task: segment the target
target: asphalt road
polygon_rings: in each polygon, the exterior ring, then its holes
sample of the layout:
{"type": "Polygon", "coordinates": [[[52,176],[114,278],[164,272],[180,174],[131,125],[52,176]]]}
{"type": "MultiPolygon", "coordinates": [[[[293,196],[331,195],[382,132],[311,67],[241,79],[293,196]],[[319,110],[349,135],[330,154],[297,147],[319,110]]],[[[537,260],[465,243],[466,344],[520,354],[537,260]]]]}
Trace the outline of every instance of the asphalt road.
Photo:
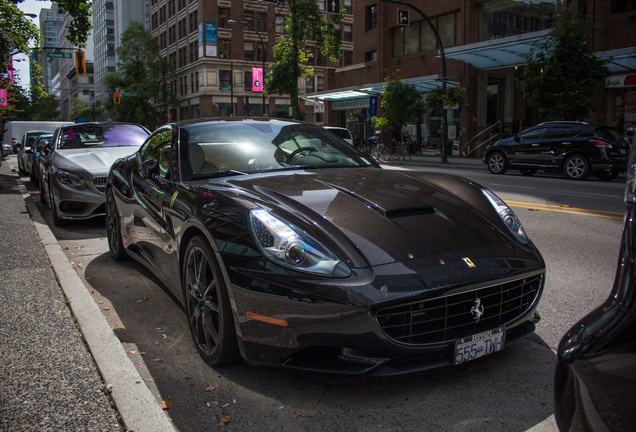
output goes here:
{"type": "MultiPolygon", "coordinates": [[[[478,431],[557,431],[552,416],[552,380],[556,357],[554,351],[563,333],[576,321],[606,298],[611,288],[617,262],[622,224],[622,182],[572,181],[556,176],[493,175],[480,171],[458,170],[454,172],[491,188],[514,207],[530,236],[544,256],[548,268],[546,288],[538,310],[543,318],[535,334],[497,354],[456,367],[392,378],[345,377],[239,365],[234,367],[212,369],[201,361],[191,341],[184,313],[177,304],[143,267],[133,262],[118,264],[108,258],[103,219],[71,224],[64,229],[52,228],[69,259],[82,277],[159,402],[165,401],[174,424],[180,431],[375,431],[478,431]],[[220,427],[223,418],[230,421],[220,427]]],[[[43,217],[52,225],[49,211],[40,207],[43,217]]]]}

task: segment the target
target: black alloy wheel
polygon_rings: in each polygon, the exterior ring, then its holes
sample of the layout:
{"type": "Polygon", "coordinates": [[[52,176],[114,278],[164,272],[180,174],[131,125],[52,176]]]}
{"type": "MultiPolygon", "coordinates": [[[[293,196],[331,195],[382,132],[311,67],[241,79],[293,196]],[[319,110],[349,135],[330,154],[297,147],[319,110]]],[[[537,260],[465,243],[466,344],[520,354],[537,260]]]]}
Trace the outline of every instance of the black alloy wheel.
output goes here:
{"type": "Polygon", "coordinates": [[[114,261],[122,261],[128,258],[127,252],[124,247],[121,232],[121,225],[112,188],[109,188],[106,193],[106,227],[109,250],[109,254],[114,261]]]}
{"type": "Polygon", "coordinates": [[[52,186],[49,182],[49,202],[51,210],[52,215],[53,223],[56,227],[60,227],[65,225],[66,221],[60,217],[58,213],[56,204],[54,200],[54,196],[52,186]]]}
{"type": "Polygon", "coordinates": [[[564,172],[568,178],[575,180],[582,180],[586,178],[589,172],[589,163],[585,157],[581,155],[575,154],[567,158],[564,164],[564,172]]]}
{"type": "Polygon", "coordinates": [[[503,153],[499,151],[495,151],[488,156],[487,161],[487,166],[490,172],[494,174],[503,174],[507,171],[508,167],[508,162],[506,157],[503,153]]]}
{"type": "Polygon", "coordinates": [[[240,359],[236,334],[228,294],[218,265],[206,240],[199,235],[191,239],[186,250],[182,272],[184,294],[189,325],[196,348],[203,359],[211,366],[221,366],[235,363],[240,359]]]}

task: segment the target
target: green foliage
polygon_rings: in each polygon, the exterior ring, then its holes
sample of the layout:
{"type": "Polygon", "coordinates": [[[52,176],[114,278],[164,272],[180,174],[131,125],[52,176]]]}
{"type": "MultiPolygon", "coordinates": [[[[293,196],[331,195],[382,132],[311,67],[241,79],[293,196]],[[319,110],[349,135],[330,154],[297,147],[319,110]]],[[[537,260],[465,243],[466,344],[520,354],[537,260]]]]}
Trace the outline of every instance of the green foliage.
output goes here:
{"type": "Polygon", "coordinates": [[[344,15],[343,10],[339,15],[332,14],[330,22],[323,16],[316,2],[312,0],[290,0],[287,4],[289,14],[285,19],[285,35],[281,37],[272,50],[276,61],[272,68],[271,74],[266,78],[264,89],[267,94],[276,93],[290,95],[291,103],[294,109],[294,117],[301,120],[303,116],[299,106],[298,97],[300,90],[298,78],[302,77],[307,80],[313,78],[314,70],[308,63],[314,55],[305,45],[305,41],[313,40],[319,51],[333,62],[339,61],[341,53],[341,43],[339,26],[342,22],[344,15]]]}
{"type": "Polygon", "coordinates": [[[91,1],[81,0],[57,0],[58,10],[59,14],[66,14],[71,15],[72,19],[70,23],[67,27],[68,33],[67,38],[72,45],[79,48],[85,48],[88,36],[92,27],[91,19],[92,3],[91,1]]]}
{"type": "Polygon", "coordinates": [[[415,86],[411,84],[406,84],[395,78],[387,78],[387,85],[382,92],[381,105],[384,115],[381,117],[373,117],[374,125],[380,128],[384,131],[390,131],[399,130],[408,123],[418,122],[425,111],[424,103],[415,86]]]}
{"type": "Polygon", "coordinates": [[[59,107],[59,101],[55,95],[46,95],[36,99],[30,106],[28,110],[28,117],[33,120],[46,121],[56,121],[61,119],[58,109],[59,107]]]}
{"type": "Polygon", "coordinates": [[[466,90],[459,85],[456,85],[446,89],[446,95],[440,88],[434,89],[425,94],[423,99],[425,104],[431,109],[439,109],[445,106],[450,107],[465,104],[467,100],[466,90]]]}
{"type": "Polygon", "coordinates": [[[111,98],[107,99],[105,106],[110,111],[116,110],[116,120],[121,121],[129,121],[143,124],[151,129],[164,122],[164,115],[169,109],[178,107],[179,101],[171,92],[166,82],[172,73],[172,64],[160,57],[156,40],[144,28],[142,24],[133,21],[127,29],[122,34],[122,42],[117,52],[119,58],[118,71],[104,77],[110,92],[120,91],[121,97],[121,103],[116,106],[111,98]],[[133,93],[137,95],[127,95],[123,93],[133,93]]]}
{"type": "Polygon", "coordinates": [[[602,81],[607,73],[606,61],[595,56],[587,42],[588,31],[585,16],[573,16],[567,9],[554,25],[550,34],[545,40],[536,44],[526,56],[527,61],[522,78],[518,82],[523,91],[524,97],[529,106],[538,108],[542,114],[542,120],[584,120],[599,103],[599,99],[594,96],[594,90],[602,81]]]}

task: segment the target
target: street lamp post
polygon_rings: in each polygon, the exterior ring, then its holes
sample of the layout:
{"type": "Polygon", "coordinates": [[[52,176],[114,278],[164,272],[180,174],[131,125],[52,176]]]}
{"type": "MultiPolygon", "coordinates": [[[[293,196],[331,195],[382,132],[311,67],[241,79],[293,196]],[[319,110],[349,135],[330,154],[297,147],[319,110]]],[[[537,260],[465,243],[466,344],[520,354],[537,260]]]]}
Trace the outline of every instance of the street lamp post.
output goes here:
{"type": "Polygon", "coordinates": [[[265,72],[265,59],[266,55],[265,46],[261,34],[257,31],[255,27],[249,23],[231,19],[227,21],[230,24],[240,24],[248,27],[256,33],[259,38],[262,50],[262,80],[261,84],[262,96],[262,108],[263,116],[266,116],[266,109],[264,88],[265,72]]]}

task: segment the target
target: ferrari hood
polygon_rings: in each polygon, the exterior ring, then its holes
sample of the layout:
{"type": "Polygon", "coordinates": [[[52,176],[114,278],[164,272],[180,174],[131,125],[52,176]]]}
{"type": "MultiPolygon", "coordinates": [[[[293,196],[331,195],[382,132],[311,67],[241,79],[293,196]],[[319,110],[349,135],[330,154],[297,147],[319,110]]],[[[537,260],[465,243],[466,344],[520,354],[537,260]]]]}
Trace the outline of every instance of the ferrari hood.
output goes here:
{"type": "Polygon", "coordinates": [[[80,171],[84,171],[94,176],[101,176],[106,175],[114,162],[118,159],[129,155],[138,150],[139,146],[121,146],[119,147],[98,147],[89,149],[85,148],[81,149],[57,150],[55,156],[55,165],[59,168],[71,170],[75,172],[80,171]]]}
{"type": "Polygon", "coordinates": [[[478,187],[456,177],[449,176],[450,182],[439,182],[440,174],[414,175],[389,170],[357,169],[298,171],[274,176],[234,177],[229,181],[233,186],[247,191],[308,221],[308,231],[314,227],[311,222],[325,219],[329,222],[318,235],[318,240],[329,239],[326,244],[331,247],[349,243],[363,258],[364,263],[354,258],[347,261],[353,266],[378,265],[423,258],[439,260],[469,257],[469,259],[502,257],[502,251],[510,256],[519,256],[521,245],[494,223],[497,218],[493,210],[491,220],[458,196],[469,197],[471,201],[480,203],[483,212],[485,200],[478,187]],[[443,188],[439,184],[449,184],[443,188]]]}

